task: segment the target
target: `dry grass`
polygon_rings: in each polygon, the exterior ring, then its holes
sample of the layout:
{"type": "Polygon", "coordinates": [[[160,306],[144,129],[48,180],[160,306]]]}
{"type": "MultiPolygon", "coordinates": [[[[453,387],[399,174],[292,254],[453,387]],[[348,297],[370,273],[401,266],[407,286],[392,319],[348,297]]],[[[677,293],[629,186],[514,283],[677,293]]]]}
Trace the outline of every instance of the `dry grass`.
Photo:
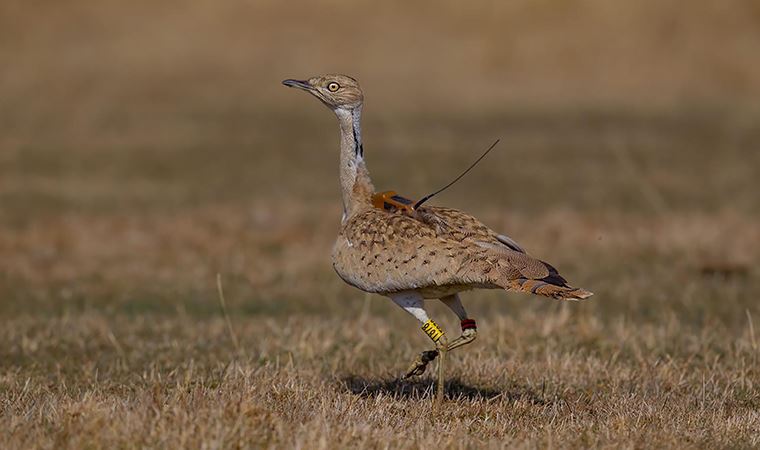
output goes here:
{"type": "Polygon", "coordinates": [[[49,319],[41,326],[37,318],[17,318],[12,329],[4,328],[2,339],[14,343],[2,375],[4,446],[28,447],[145,446],[202,447],[260,446],[333,448],[346,446],[403,447],[439,446],[464,447],[505,444],[535,446],[676,446],[733,447],[758,445],[757,351],[748,335],[715,323],[696,329],[670,313],[648,326],[622,317],[605,322],[582,308],[554,305],[481,319],[482,339],[475,347],[452,358],[453,379],[447,385],[448,402],[438,415],[431,414],[431,379],[400,383],[396,377],[405,360],[427,343],[412,333],[412,321],[400,321],[405,327],[391,327],[394,312],[375,304],[365,316],[354,306],[357,317],[257,316],[238,320],[237,329],[246,351],[236,356],[221,318],[196,319],[184,314],[119,317],[93,310],[49,319]]]}
{"type": "MultiPolygon", "coordinates": [[[[0,6],[0,54],[16,57],[0,74],[0,405],[0,448],[276,447],[281,448],[684,447],[727,448],[760,446],[760,277],[759,122],[750,100],[759,95],[758,14],[755,2],[693,3],[689,10],[667,2],[639,2],[617,9],[597,0],[561,7],[552,2],[499,2],[463,9],[452,1],[431,9],[405,4],[405,11],[337,2],[287,11],[273,2],[116,3],[79,1],[66,3],[7,1],[0,6]],[[559,267],[570,280],[597,293],[589,302],[567,304],[503,292],[471,292],[464,301],[481,328],[477,342],[451,354],[447,401],[438,415],[431,414],[432,379],[399,382],[398,373],[429,343],[413,319],[381,297],[369,297],[342,284],[329,265],[329,251],[339,219],[335,122],[319,104],[278,86],[279,79],[331,70],[357,73],[369,91],[364,146],[377,185],[417,197],[448,180],[497,136],[503,143],[476,172],[437,201],[468,210],[559,267]],[[215,274],[221,273],[236,345],[220,310],[215,274]],[[362,31],[351,43],[340,39],[343,31],[362,31]]],[[[458,328],[452,314],[432,303],[430,312],[451,334],[458,328]]]]}

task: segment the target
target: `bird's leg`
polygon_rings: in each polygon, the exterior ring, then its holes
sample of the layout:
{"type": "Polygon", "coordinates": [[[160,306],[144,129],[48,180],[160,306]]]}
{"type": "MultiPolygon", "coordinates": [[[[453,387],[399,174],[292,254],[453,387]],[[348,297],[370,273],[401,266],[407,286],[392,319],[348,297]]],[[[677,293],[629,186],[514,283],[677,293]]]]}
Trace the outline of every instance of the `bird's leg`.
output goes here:
{"type": "MultiPolygon", "coordinates": [[[[448,345],[444,333],[436,323],[429,319],[422,327],[423,331],[432,339],[436,346],[436,354],[438,357],[438,371],[436,395],[434,402],[434,410],[438,409],[443,401],[445,381],[444,370],[444,365],[448,349],[448,345]]],[[[426,362],[421,368],[420,373],[424,372],[426,362]]],[[[413,372],[417,372],[415,365],[413,372]]]]}
{"type": "Polygon", "coordinates": [[[451,342],[447,345],[446,350],[449,351],[470,343],[475,340],[477,333],[477,328],[475,320],[468,318],[465,310],[457,293],[441,298],[440,300],[448,307],[459,317],[462,330],[462,335],[451,342]]]}
{"type": "Polygon", "coordinates": [[[444,364],[446,359],[446,355],[448,351],[448,346],[442,334],[441,337],[436,343],[439,355],[438,362],[438,371],[436,395],[433,406],[434,411],[438,411],[442,403],[444,396],[445,379],[444,372],[444,364]]]}
{"type": "Polygon", "coordinates": [[[445,348],[447,342],[442,331],[438,325],[429,318],[423,306],[424,302],[423,297],[418,293],[414,291],[406,291],[390,295],[390,298],[397,304],[416,318],[423,324],[422,329],[434,343],[436,345],[436,349],[424,351],[417,356],[406,371],[404,378],[408,378],[412,376],[422,375],[425,371],[429,363],[438,357],[442,349],[445,348]]]}

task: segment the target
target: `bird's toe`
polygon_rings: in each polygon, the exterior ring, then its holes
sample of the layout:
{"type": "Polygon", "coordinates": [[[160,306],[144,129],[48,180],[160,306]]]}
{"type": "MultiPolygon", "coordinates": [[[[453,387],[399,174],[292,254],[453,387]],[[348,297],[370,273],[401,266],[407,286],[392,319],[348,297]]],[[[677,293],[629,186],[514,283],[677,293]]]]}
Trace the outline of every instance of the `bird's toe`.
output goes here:
{"type": "Polygon", "coordinates": [[[409,378],[413,376],[418,376],[424,373],[429,362],[435,359],[438,355],[438,350],[428,350],[430,351],[425,351],[418,355],[408,368],[404,377],[405,378],[409,378]]]}

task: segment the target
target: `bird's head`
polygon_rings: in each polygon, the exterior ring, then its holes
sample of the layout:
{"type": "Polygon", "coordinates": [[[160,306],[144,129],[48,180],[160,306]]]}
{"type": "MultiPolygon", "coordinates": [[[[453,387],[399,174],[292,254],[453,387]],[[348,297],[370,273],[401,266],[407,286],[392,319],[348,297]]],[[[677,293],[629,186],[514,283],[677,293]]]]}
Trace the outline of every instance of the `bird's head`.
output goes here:
{"type": "Polygon", "coordinates": [[[358,83],[355,79],[345,75],[336,74],[313,77],[306,80],[287,79],[282,82],[285,86],[297,88],[307,91],[316,97],[332,110],[336,110],[340,109],[351,110],[361,106],[363,99],[363,93],[358,83]]]}

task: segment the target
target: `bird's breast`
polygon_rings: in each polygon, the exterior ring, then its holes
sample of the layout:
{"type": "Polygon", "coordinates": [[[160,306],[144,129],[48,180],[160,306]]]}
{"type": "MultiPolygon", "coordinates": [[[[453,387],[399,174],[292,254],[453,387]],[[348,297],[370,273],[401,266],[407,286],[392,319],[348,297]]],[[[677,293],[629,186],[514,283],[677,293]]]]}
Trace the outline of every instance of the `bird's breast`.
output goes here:
{"type": "Polygon", "coordinates": [[[398,263],[394,261],[393,255],[388,252],[382,252],[380,247],[375,250],[374,246],[360,246],[341,235],[335,242],[332,253],[333,266],[338,275],[348,284],[367,292],[378,293],[384,293],[393,292],[407,288],[404,283],[405,277],[398,263]]]}

